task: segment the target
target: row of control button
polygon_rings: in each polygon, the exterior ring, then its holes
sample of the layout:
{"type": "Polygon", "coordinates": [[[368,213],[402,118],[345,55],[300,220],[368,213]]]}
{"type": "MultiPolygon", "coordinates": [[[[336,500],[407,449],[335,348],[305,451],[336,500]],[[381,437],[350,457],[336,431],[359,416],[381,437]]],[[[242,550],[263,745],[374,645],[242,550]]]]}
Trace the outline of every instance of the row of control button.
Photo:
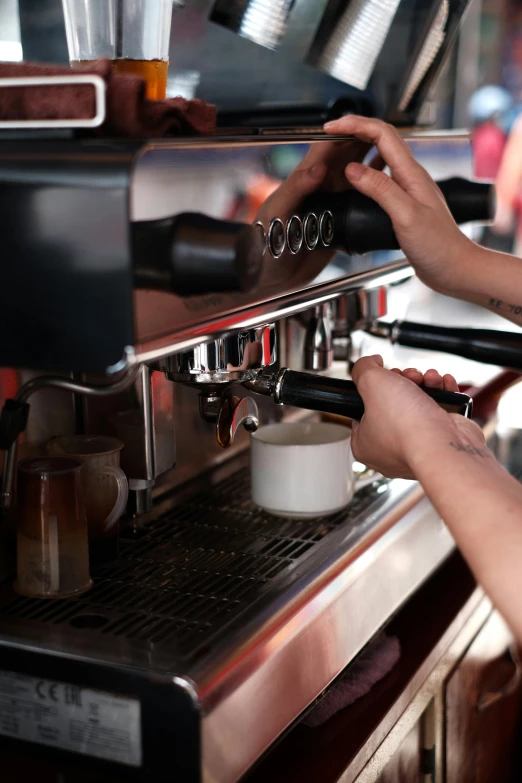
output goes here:
{"type": "Polygon", "coordinates": [[[274,258],[279,258],[287,248],[292,254],[296,254],[302,249],[303,243],[308,250],[315,250],[320,240],[323,247],[330,247],[334,237],[334,222],[332,213],[327,209],[319,217],[313,212],[308,213],[303,221],[298,215],[294,215],[288,219],[285,225],[281,219],[275,217],[271,222],[268,230],[267,241],[267,246],[270,253],[274,258]]]}

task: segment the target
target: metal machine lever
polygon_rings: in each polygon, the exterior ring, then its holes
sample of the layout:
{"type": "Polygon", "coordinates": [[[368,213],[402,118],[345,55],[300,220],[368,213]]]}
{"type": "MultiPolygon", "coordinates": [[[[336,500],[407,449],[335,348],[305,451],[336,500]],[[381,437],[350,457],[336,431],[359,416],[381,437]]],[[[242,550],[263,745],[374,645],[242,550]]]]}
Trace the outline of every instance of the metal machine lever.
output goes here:
{"type": "MultiPolygon", "coordinates": [[[[276,374],[260,373],[256,380],[246,384],[248,388],[259,393],[272,396],[276,403],[343,416],[357,420],[361,419],[364,413],[364,403],[355,384],[351,381],[282,369],[276,374]]],[[[440,406],[449,412],[459,414],[471,419],[472,411],[472,399],[466,394],[422,387],[420,388],[440,406]]]]}
{"type": "Polygon", "coordinates": [[[221,292],[248,292],[255,288],[261,276],[266,239],[262,227],[215,219],[199,213],[184,213],[173,217],[149,221],[137,221],[132,224],[132,246],[134,269],[134,284],[138,288],[171,292],[184,296],[221,292]]]}
{"type": "MultiPolygon", "coordinates": [[[[334,230],[332,246],[352,254],[360,254],[380,250],[398,249],[399,246],[391,220],[385,211],[372,199],[354,190],[348,190],[342,193],[319,193],[311,195],[306,199],[302,208],[303,214],[310,212],[319,215],[326,210],[332,214],[334,230]]],[[[456,222],[461,224],[473,221],[490,221],[494,216],[494,186],[488,183],[470,181],[460,178],[453,178],[437,183],[456,222]]]]}
{"type": "Polygon", "coordinates": [[[310,320],[307,325],[304,349],[304,363],[305,369],[319,371],[323,371],[327,369],[331,366],[333,358],[333,351],[332,336],[329,324],[329,309],[327,303],[316,307],[310,320]]]}
{"type": "Polygon", "coordinates": [[[487,364],[491,364],[518,370],[522,370],[522,333],[482,329],[455,328],[421,324],[404,321],[397,321],[390,323],[376,321],[365,330],[372,335],[389,339],[393,343],[403,346],[430,350],[452,354],[487,364]]]}

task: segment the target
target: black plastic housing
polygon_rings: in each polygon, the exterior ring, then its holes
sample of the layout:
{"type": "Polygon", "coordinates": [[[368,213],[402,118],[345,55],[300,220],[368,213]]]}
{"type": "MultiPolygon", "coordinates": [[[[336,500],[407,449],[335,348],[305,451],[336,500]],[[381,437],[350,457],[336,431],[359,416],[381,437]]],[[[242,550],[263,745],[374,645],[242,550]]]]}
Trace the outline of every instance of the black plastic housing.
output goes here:
{"type": "MultiPolygon", "coordinates": [[[[342,193],[315,194],[306,200],[301,209],[303,216],[310,212],[320,215],[326,210],[331,210],[334,220],[334,239],[331,245],[353,255],[380,250],[398,249],[399,245],[391,220],[385,211],[373,200],[355,190],[348,190],[342,193]]],[[[462,178],[452,178],[437,183],[445,198],[455,221],[459,224],[475,221],[486,222],[494,218],[494,189],[491,183],[469,181],[462,178]]]]}
{"type": "Polygon", "coordinates": [[[265,240],[262,228],[241,223],[215,219],[199,213],[186,213],[161,220],[133,222],[132,227],[132,240],[135,287],[166,291],[185,296],[221,292],[248,292],[255,288],[261,275],[265,240]]]}
{"type": "MultiPolygon", "coordinates": [[[[338,415],[357,420],[361,419],[364,413],[364,402],[354,383],[350,381],[288,370],[282,376],[278,398],[278,402],[286,405],[338,415]]],[[[472,401],[469,395],[422,387],[425,393],[433,399],[441,407],[451,413],[455,413],[471,418],[472,408],[472,401]]]]}
{"type": "Polygon", "coordinates": [[[404,321],[394,322],[390,329],[393,342],[403,346],[449,353],[486,364],[491,364],[522,371],[522,334],[518,332],[512,332],[482,329],[444,327],[433,325],[427,325],[404,321]]]}

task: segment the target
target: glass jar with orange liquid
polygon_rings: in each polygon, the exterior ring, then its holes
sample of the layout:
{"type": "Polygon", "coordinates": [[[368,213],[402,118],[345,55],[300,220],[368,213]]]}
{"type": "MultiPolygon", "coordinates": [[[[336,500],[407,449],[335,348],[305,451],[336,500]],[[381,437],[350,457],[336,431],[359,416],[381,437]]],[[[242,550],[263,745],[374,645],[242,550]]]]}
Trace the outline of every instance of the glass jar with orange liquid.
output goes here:
{"type": "Polygon", "coordinates": [[[115,72],[129,73],[142,77],[146,83],[146,96],[152,100],[163,100],[166,96],[169,58],[168,57],[171,22],[174,0],[62,0],[63,4],[70,62],[73,67],[82,67],[99,58],[111,59],[115,72]]]}

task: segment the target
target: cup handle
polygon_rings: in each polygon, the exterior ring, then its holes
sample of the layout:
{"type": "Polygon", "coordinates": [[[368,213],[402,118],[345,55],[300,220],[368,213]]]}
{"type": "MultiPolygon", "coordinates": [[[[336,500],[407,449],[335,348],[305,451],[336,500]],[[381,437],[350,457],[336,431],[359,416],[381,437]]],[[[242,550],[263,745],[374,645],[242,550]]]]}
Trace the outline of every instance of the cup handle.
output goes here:
{"type": "Polygon", "coordinates": [[[116,502],[112,510],[104,522],[104,532],[108,532],[119,519],[125,510],[128,498],[128,481],[126,475],[119,467],[113,466],[109,466],[104,470],[104,474],[114,476],[117,483],[118,493],[116,502]]]}

